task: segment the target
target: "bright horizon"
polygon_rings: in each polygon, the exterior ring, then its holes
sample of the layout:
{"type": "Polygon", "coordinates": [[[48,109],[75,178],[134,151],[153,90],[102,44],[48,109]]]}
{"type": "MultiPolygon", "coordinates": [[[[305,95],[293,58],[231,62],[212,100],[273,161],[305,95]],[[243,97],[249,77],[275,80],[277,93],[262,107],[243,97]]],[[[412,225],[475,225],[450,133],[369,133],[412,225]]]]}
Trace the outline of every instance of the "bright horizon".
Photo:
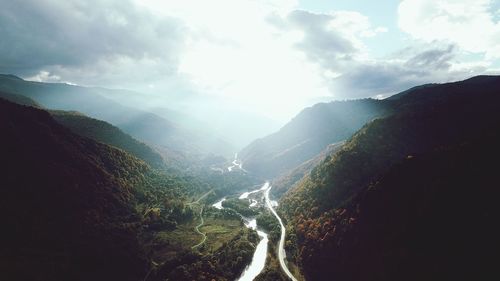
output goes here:
{"type": "Polygon", "coordinates": [[[44,82],[63,82],[86,86],[127,89],[140,92],[140,97],[123,97],[124,103],[138,103],[142,107],[164,106],[187,112],[213,123],[222,122],[226,115],[233,119],[241,112],[248,116],[257,116],[274,123],[274,128],[285,123],[302,109],[318,102],[369,97],[384,97],[423,83],[455,81],[476,75],[500,73],[500,4],[493,1],[418,0],[386,1],[382,4],[365,1],[226,0],[194,1],[133,0],[129,1],[102,1],[93,4],[76,1],[3,1],[0,22],[5,28],[0,33],[5,42],[15,42],[15,46],[1,44],[0,72],[17,75],[28,80],[44,82]]]}

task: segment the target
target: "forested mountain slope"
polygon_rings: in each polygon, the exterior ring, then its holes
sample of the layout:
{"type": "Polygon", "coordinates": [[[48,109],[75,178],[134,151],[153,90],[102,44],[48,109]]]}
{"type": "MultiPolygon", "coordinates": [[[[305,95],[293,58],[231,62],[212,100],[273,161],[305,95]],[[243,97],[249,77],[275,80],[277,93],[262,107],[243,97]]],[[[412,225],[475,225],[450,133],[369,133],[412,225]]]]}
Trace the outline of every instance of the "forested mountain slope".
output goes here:
{"type": "Polygon", "coordinates": [[[0,98],[0,128],[2,135],[0,148],[2,157],[1,166],[0,214],[3,226],[0,238],[4,245],[0,251],[2,280],[108,280],[117,278],[123,280],[136,280],[145,273],[147,266],[146,259],[138,243],[136,234],[139,220],[134,210],[134,192],[133,183],[137,183],[148,168],[146,164],[118,150],[75,135],[55,122],[48,113],[37,109],[15,105],[0,98]]]}
{"type": "Polygon", "coordinates": [[[40,105],[32,99],[31,98],[20,95],[9,93],[2,91],[0,91],[0,98],[2,98],[11,102],[23,105],[30,106],[38,108],[42,108],[42,106],[40,105]]]}
{"type": "MultiPolygon", "coordinates": [[[[116,127],[104,121],[91,118],[80,113],[58,110],[53,110],[49,112],[55,120],[64,126],[70,129],[76,134],[93,139],[100,142],[120,148],[145,161],[153,167],[160,168],[164,166],[161,155],[143,143],[136,140],[116,127]]],[[[18,104],[41,108],[39,104],[27,97],[19,95],[0,92],[0,97],[18,104]]]]}
{"type": "Polygon", "coordinates": [[[243,160],[244,168],[263,177],[272,178],[298,166],[304,162],[313,158],[330,144],[347,139],[367,122],[377,117],[383,116],[388,110],[386,104],[377,100],[366,99],[361,100],[321,103],[305,109],[277,132],[268,136],[253,142],[239,153],[239,157],[243,160]]]}
{"type": "Polygon", "coordinates": [[[342,141],[337,143],[328,145],[325,149],[313,158],[303,163],[297,167],[285,173],[271,182],[273,187],[271,191],[276,198],[280,198],[285,193],[289,190],[308,174],[327,157],[329,157],[341,149],[344,142],[342,141]]]}
{"type": "Polygon", "coordinates": [[[204,153],[214,153],[228,156],[235,152],[231,145],[217,138],[207,135],[201,136],[153,113],[125,106],[103,96],[103,92],[116,90],[85,87],[56,83],[44,83],[27,81],[12,75],[0,75],[0,91],[7,93],[20,95],[30,98],[47,109],[77,111],[94,118],[108,122],[118,127],[127,133],[142,141],[164,146],[172,149],[195,154],[204,153]]]}
{"type": "Polygon", "coordinates": [[[491,235],[492,223],[500,218],[499,210],[493,206],[489,199],[498,197],[499,191],[495,189],[494,164],[500,155],[496,144],[500,138],[500,77],[477,77],[465,81],[417,88],[389,101],[395,112],[389,116],[372,121],[359,130],[338,152],[327,158],[281,200],[280,210],[285,216],[291,229],[289,239],[297,245],[289,249],[295,254],[307,278],[313,280],[418,280],[427,279],[454,280],[461,276],[486,276],[491,273],[491,253],[487,246],[499,245],[491,235]]]}
{"type": "Polygon", "coordinates": [[[191,249],[193,245],[199,243],[200,235],[193,230],[198,223],[200,206],[192,203],[197,198],[207,198],[232,189],[253,186],[252,180],[234,172],[228,175],[216,173],[197,176],[155,169],[124,151],[76,134],[61,125],[46,111],[29,106],[23,106],[0,99],[0,128],[2,135],[0,142],[0,154],[2,158],[0,169],[0,218],[3,224],[0,239],[4,244],[0,252],[0,280],[7,280],[150,280],[199,280],[205,278],[220,280],[233,280],[241,273],[251,257],[258,238],[257,234],[245,227],[239,215],[229,212],[205,211],[204,218],[224,230],[224,243],[212,237],[209,242],[211,246],[199,251],[191,249]]]}
{"type": "Polygon", "coordinates": [[[143,160],[152,166],[158,168],[164,167],[164,164],[161,155],[145,144],[138,141],[129,135],[123,132],[116,127],[106,122],[85,116],[76,112],[58,111],[49,111],[55,120],[79,135],[91,138],[97,141],[111,145],[124,150],[143,160]]]}
{"type": "Polygon", "coordinates": [[[144,162],[123,151],[75,134],[55,121],[47,111],[19,105],[0,99],[0,128],[2,135],[0,146],[1,162],[0,214],[3,224],[0,240],[5,244],[0,251],[0,280],[143,280],[151,266],[146,237],[154,235],[154,231],[170,228],[177,223],[190,218],[190,212],[183,207],[187,197],[206,192],[209,186],[189,177],[169,175],[153,170],[144,162]],[[143,216],[152,207],[157,208],[159,214],[155,217],[143,216]]]}

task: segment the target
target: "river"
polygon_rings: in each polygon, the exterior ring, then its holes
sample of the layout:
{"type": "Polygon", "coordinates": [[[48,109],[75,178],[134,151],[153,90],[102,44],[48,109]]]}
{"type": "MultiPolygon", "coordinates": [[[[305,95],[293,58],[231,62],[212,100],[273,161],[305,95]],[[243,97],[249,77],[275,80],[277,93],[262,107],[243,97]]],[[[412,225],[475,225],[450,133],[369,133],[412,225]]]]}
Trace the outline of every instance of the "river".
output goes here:
{"type": "Polygon", "coordinates": [[[241,161],[237,158],[238,156],[237,152],[234,157],[234,159],[232,163],[232,166],[230,166],[227,168],[230,173],[234,168],[240,168],[238,169],[243,170],[241,161]]]}
{"type": "MultiPolygon", "coordinates": [[[[252,281],[264,269],[267,256],[268,244],[269,241],[268,234],[261,230],[257,229],[256,219],[251,219],[243,217],[246,227],[256,230],[261,239],[258,244],[255,251],[251,262],[244,271],[238,281],[252,281]]],[[[278,250],[278,258],[282,269],[289,278],[294,281],[297,281],[288,268],[285,261],[286,254],[284,249],[285,233],[285,228],[283,222],[274,209],[277,204],[278,203],[269,199],[269,192],[272,187],[269,182],[265,182],[261,188],[248,192],[243,193],[239,197],[239,199],[247,199],[249,195],[262,191],[265,198],[266,205],[277,219],[281,228],[281,233],[278,250]]],[[[223,209],[222,202],[227,199],[224,197],[212,205],[214,207],[218,209],[223,209]]],[[[255,206],[257,201],[251,198],[252,202],[251,205],[255,206]]]]}
{"type": "MultiPolygon", "coordinates": [[[[261,239],[257,245],[251,262],[245,269],[238,281],[251,281],[264,269],[267,256],[269,238],[267,233],[261,230],[257,229],[257,224],[255,218],[248,218],[242,217],[245,223],[246,227],[256,230],[258,235],[261,239]]],[[[238,199],[246,199],[251,194],[258,192],[262,192],[266,190],[269,186],[269,184],[267,181],[261,188],[250,192],[246,192],[240,195],[238,199]]],[[[214,207],[218,209],[223,209],[222,202],[227,199],[224,197],[212,205],[214,207]]]]}
{"type": "Polygon", "coordinates": [[[267,256],[268,241],[268,234],[263,231],[257,229],[256,219],[253,220],[246,224],[246,226],[253,229],[257,231],[257,233],[261,239],[258,244],[252,258],[252,262],[245,269],[238,281],[251,281],[260,274],[260,272],[264,269],[267,256]]]}

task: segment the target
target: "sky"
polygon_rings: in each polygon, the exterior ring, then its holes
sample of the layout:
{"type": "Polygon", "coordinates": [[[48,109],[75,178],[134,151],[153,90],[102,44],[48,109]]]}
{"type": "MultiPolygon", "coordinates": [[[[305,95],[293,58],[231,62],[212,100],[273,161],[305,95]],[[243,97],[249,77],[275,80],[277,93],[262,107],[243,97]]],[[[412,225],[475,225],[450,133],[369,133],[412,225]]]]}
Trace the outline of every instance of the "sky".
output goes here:
{"type": "Polygon", "coordinates": [[[14,74],[29,80],[44,82],[60,82],[88,86],[129,89],[138,92],[133,102],[141,101],[141,106],[164,106],[192,113],[199,118],[238,118],[239,113],[246,118],[257,117],[266,122],[281,125],[307,106],[320,102],[371,97],[382,98],[422,83],[455,81],[481,74],[498,74],[500,70],[500,3],[492,0],[388,0],[382,1],[324,0],[177,0],[120,0],[98,1],[68,0],[0,0],[0,72],[14,74]]]}

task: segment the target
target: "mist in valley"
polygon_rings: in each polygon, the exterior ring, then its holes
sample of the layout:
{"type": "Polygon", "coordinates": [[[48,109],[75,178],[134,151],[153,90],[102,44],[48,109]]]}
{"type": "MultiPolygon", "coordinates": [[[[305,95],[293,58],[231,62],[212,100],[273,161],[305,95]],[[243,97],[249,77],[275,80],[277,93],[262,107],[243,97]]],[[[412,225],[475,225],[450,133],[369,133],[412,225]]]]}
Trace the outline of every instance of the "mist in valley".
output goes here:
{"type": "Polygon", "coordinates": [[[97,281],[234,280],[275,281],[500,280],[497,269],[499,205],[495,201],[499,196],[496,166],[500,155],[500,4],[491,0],[324,1],[320,0],[104,0],[100,1],[58,0],[0,0],[0,240],[0,280],[23,281],[97,281]]]}

